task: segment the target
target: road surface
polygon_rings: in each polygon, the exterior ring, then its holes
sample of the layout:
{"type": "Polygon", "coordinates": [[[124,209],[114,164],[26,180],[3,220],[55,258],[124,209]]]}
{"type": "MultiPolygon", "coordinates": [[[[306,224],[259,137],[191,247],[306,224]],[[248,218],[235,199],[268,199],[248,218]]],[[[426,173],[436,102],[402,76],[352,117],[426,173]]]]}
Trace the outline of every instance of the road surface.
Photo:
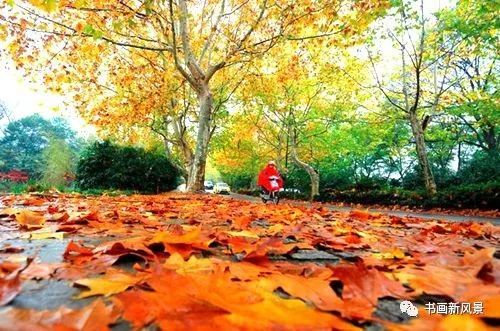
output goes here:
{"type": "MultiPolygon", "coordinates": [[[[401,211],[373,209],[368,208],[367,211],[374,213],[378,213],[401,217],[413,217],[434,220],[442,220],[452,222],[467,222],[471,221],[478,222],[489,222],[496,226],[500,226],[500,218],[476,216],[451,215],[449,214],[437,214],[421,212],[401,211]]],[[[241,194],[231,193],[231,197],[235,199],[244,200],[258,203],[262,203],[260,198],[241,194]]],[[[335,211],[346,211],[346,212],[360,208],[336,206],[329,204],[324,204],[322,206],[335,211]]],[[[291,204],[310,206],[310,202],[298,201],[292,201],[291,204]]]]}

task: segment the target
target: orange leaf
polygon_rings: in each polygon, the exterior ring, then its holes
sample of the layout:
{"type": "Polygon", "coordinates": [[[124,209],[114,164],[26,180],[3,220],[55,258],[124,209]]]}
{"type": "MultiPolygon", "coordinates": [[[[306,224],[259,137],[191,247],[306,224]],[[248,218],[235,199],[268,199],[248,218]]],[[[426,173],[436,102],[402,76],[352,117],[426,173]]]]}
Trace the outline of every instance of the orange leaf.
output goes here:
{"type": "Polygon", "coordinates": [[[355,318],[367,319],[371,318],[371,313],[377,304],[379,298],[386,296],[400,298],[406,296],[406,290],[399,282],[389,279],[381,272],[376,269],[368,269],[362,262],[355,265],[343,265],[331,266],[332,273],[332,277],[340,280],[343,284],[342,298],[349,307],[349,312],[346,311],[346,315],[355,318]]]}
{"type": "Polygon", "coordinates": [[[82,258],[83,256],[86,261],[89,257],[93,255],[93,254],[92,250],[86,247],[80,245],[72,241],[67,245],[65,252],[63,254],[64,259],[67,260],[73,260],[77,258],[82,258]]]}
{"type": "Polygon", "coordinates": [[[270,282],[272,285],[272,291],[279,287],[292,296],[314,304],[318,309],[329,311],[340,311],[344,304],[340,298],[335,293],[330,286],[330,282],[329,281],[316,278],[308,278],[292,275],[272,274],[261,281],[265,283],[270,282]]]}
{"type": "Polygon", "coordinates": [[[45,310],[41,311],[37,310],[22,309],[10,307],[0,311],[0,330],[40,331],[45,330],[65,330],[102,331],[109,330],[108,326],[116,322],[119,316],[118,312],[114,311],[112,307],[105,305],[102,300],[97,300],[80,310],[74,310],[64,307],[58,309],[53,311],[45,310]]]}
{"type": "Polygon", "coordinates": [[[366,212],[368,211],[356,210],[354,210],[350,212],[350,216],[355,219],[359,220],[364,221],[368,220],[370,217],[370,213],[366,212]]]}
{"type": "Polygon", "coordinates": [[[37,228],[41,228],[45,222],[45,218],[41,215],[35,212],[27,210],[24,210],[16,214],[16,219],[19,224],[23,227],[29,229],[37,228]]]}
{"type": "Polygon", "coordinates": [[[177,235],[169,232],[161,232],[156,234],[150,242],[153,243],[176,244],[185,244],[196,243],[200,241],[201,228],[196,228],[193,230],[185,233],[181,235],[177,235]]]}

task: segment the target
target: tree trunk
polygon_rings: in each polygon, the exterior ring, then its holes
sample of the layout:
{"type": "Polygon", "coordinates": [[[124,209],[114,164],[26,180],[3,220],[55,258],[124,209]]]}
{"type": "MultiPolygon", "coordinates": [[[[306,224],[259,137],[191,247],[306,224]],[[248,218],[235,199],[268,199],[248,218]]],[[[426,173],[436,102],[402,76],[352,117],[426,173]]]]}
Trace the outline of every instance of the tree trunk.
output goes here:
{"type": "Polygon", "coordinates": [[[434,195],[437,191],[436,186],[431,167],[430,166],[426,149],[424,135],[422,127],[420,122],[417,117],[416,113],[413,111],[409,111],[409,118],[411,125],[414,138],[415,138],[416,148],[419,164],[422,170],[425,187],[428,193],[434,195]]]}
{"type": "Polygon", "coordinates": [[[193,160],[193,152],[191,147],[186,139],[185,127],[183,123],[182,124],[183,119],[179,117],[172,120],[172,126],[174,134],[175,140],[174,140],[177,147],[180,151],[183,163],[183,167],[182,175],[185,179],[187,184],[189,180],[190,171],[193,160]]]}
{"type": "Polygon", "coordinates": [[[180,175],[183,177],[187,184],[188,178],[188,174],[189,174],[185,167],[181,166],[174,158],[171,151],[169,143],[166,139],[164,139],[165,153],[167,157],[171,162],[174,167],[178,170],[180,175]]]}
{"type": "Polygon", "coordinates": [[[313,167],[299,159],[297,152],[296,145],[295,141],[292,141],[291,146],[291,155],[294,162],[295,163],[300,167],[304,169],[308,174],[310,178],[311,182],[311,192],[310,199],[312,202],[315,198],[315,197],[319,195],[319,175],[313,167]]]}
{"type": "Polygon", "coordinates": [[[462,144],[460,141],[458,144],[458,149],[457,156],[458,160],[457,171],[458,174],[461,170],[462,166],[462,144]]]}
{"type": "Polygon", "coordinates": [[[498,150],[498,144],[496,132],[495,127],[491,125],[489,125],[481,131],[483,131],[483,133],[484,139],[486,143],[487,149],[488,147],[487,152],[494,152],[498,150]]]}
{"type": "Polygon", "coordinates": [[[181,144],[180,148],[181,148],[184,161],[184,166],[180,168],[182,168],[182,175],[185,179],[187,184],[189,180],[190,171],[192,163],[193,157],[192,152],[190,148],[184,144],[181,144]]]}
{"type": "Polygon", "coordinates": [[[210,138],[211,114],[213,101],[213,97],[207,85],[198,94],[198,99],[200,104],[199,109],[199,117],[198,130],[195,154],[194,155],[187,186],[187,191],[193,192],[198,191],[202,191],[204,187],[205,172],[208,149],[208,146],[210,138]]]}

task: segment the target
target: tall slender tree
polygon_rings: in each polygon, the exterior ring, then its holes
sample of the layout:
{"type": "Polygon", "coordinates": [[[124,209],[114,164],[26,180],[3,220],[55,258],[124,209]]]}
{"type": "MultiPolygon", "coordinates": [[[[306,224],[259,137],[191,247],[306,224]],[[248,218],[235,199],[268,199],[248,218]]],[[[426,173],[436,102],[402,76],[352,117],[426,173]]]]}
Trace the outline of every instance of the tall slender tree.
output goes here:
{"type": "Polygon", "coordinates": [[[383,32],[388,35],[400,57],[399,68],[395,76],[390,77],[389,82],[378,72],[376,64],[376,57],[368,48],[368,56],[372,64],[376,87],[384,98],[406,119],[411,128],[418,161],[421,170],[423,182],[428,193],[435,194],[437,190],[431,164],[429,160],[425,134],[425,130],[438,110],[442,97],[454,84],[450,79],[450,60],[456,43],[445,43],[442,47],[432,40],[437,37],[430,30],[430,17],[425,13],[423,0],[412,0],[408,1],[400,1],[394,12],[392,24],[388,25],[397,28],[388,28],[383,32]]]}

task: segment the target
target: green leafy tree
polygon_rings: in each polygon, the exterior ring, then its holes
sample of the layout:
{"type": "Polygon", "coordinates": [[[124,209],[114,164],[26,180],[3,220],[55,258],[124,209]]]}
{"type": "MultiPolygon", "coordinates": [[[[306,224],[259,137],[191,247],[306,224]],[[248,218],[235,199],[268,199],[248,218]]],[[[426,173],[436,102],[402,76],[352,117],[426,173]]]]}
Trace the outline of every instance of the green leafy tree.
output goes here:
{"type": "Polygon", "coordinates": [[[63,119],[46,120],[38,114],[35,114],[9,123],[6,128],[3,136],[0,140],[0,158],[2,166],[2,170],[18,169],[29,173],[33,177],[37,178],[41,176],[44,168],[44,159],[43,152],[49,145],[50,139],[57,139],[65,141],[72,150],[76,151],[79,147],[79,141],[74,131],[71,130],[68,123],[63,119]]]}
{"type": "MultiPolygon", "coordinates": [[[[455,8],[442,11],[439,15],[441,23],[438,27],[438,36],[445,36],[453,43],[457,44],[451,61],[452,69],[451,73],[455,84],[448,102],[447,113],[453,116],[452,128],[459,124],[460,141],[469,146],[480,149],[488,153],[498,154],[500,146],[500,113],[498,104],[499,94],[499,79],[498,52],[500,20],[498,13],[498,1],[482,0],[473,1],[467,0],[460,0],[455,8]],[[455,41],[461,40],[460,45],[455,41]]],[[[439,43],[443,42],[444,38],[440,38],[439,43]]]]}
{"type": "Polygon", "coordinates": [[[48,147],[44,149],[42,155],[44,163],[44,166],[41,179],[44,184],[56,187],[65,186],[74,175],[77,155],[75,153],[70,147],[67,142],[61,139],[50,139],[48,147]]]}

